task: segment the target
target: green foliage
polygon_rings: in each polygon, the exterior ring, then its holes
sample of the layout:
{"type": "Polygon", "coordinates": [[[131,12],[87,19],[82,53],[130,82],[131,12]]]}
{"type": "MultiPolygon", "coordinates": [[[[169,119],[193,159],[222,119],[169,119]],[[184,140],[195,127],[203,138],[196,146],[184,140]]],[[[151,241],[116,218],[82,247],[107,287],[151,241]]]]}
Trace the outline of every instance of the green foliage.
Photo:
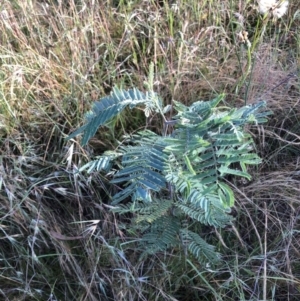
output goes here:
{"type": "Polygon", "coordinates": [[[234,193],[224,179],[228,174],[250,179],[250,175],[247,171],[247,165],[260,163],[260,158],[253,152],[251,136],[244,129],[245,124],[264,122],[269,113],[261,110],[264,106],[263,102],[237,109],[218,106],[225,95],[221,95],[210,101],[196,101],[190,107],[174,101],[174,108],[177,113],[170,122],[166,120],[164,114],[168,108],[163,108],[161,99],[151,90],[151,79],[147,87],[151,92],[142,93],[136,89],[125,91],[114,89],[110,96],[106,97],[95,103],[91,113],[87,114],[86,123],[69,137],[69,139],[83,132],[82,145],[86,144],[98,128],[122,112],[127,106],[131,108],[143,106],[146,115],[156,112],[160,114],[164,124],[164,131],[172,123],[173,129],[169,135],[159,135],[148,130],[141,131],[134,135],[127,137],[116,150],[107,152],[85,166],[80,170],[112,172],[113,163],[120,159],[119,169],[115,172],[111,183],[118,184],[120,191],[113,196],[114,211],[120,214],[133,213],[132,224],[141,234],[140,246],[144,251],[143,255],[165,250],[172,246],[180,246],[183,241],[187,244],[189,251],[202,263],[214,263],[218,261],[219,256],[210,245],[192,230],[195,223],[216,227],[223,227],[231,223],[230,209],[234,203],[234,193]],[[180,225],[188,218],[190,222],[186,227],[180,225]]]}
{"type": "Polygon", "coordinates": [[[111,182],[113,183],[130,182],[131,185],[116,195],[114,197],[113,205],[117,204],[131,194],[134,194],[135,199],[140,199],[151,201],[144,195],[150,190],[159,192],[163,188],[166,186],[166,180],[163,175],[165,163],[167,159],[167,156],[164,152],[164,144],[161,137],[149,131],[144,131],[136,135],[135,135],[127,142],[135,144],[120,148],[123,154],[122,161],[123,169],[119,171],[111,182]]]}
{"type": "Polygon", "coordinates": [[[154,94],[151,92],[143,93],[136,89],[132,89],[128,91],[120,90],[114,87],[112,95],[101,99],[101,101],[95,102],[92,111],[86,114],[86,124],[81,127],[76,131],[71,134],[68,138],[70,139],[83,132],[82,145],[86,145],[89,140],[94,136],[97,130],[100,126],[104,125],[114,117],[121,113],[126,107],[133,108],[140,104],[145,104],[145,112],[149,114],[155,106],[153,105],[155,102],[153,99],[154,94]]]}
{"type": "Polygon", "coordinates": [[[159,251],[165,250],[170,247],[178,245],[178,237],[180,229],[180,221],[175,217],[170,215],[166,216],[162,215],[152,223],[149,223],[147,228],[144,230],[142,240],[141,238],[140,244],[144,251],[142,255],[153,254],[159,251]]]}
{"type": "Polygon", "coordinates": [[[186,231],[184,230],[182,231],[181,231],[185,240],[188,240],[189,243],[188,246],[189,251],[201,262],[206,262],[215,263],[219,260],[220,256],[220,254],[216,253],[214,247],[208,244],[196,233],[190,231],[186,231]]]}

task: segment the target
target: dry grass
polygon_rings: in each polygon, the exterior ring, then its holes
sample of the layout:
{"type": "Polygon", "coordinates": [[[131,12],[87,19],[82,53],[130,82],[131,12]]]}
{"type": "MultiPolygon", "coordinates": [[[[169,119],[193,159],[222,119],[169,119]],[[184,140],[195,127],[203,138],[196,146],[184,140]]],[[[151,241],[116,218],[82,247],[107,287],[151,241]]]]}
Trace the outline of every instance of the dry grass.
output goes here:
{"type": "MultiPolygon", "coordinates": [[[[0,244],[0,295],[3,300],[240,300],[298,300],[300,284],[299,241],[299,148],[300,140],[299,113],[300,9],[298,0],[291,0],[288,14],[276,23],[269,22],[263,38],[257,38],[261,28],[255,26],[260,18],[252,1],[204,1],[186,0],[171,4],[167,1],[61,1],[13,0],[0,3],[0,244]],[[238,106],[253,103],[263,97],[275,114],[265,127],[251,129],[263,162],[259,169],[252,171],[254,179],[250,184],[235,183],[237,201],[234,211],[236,222],[233,228],[211,230],[216,236],[215,241],[224,257],[223,265],[214,270],[200,266],[191,261],[186,262],[177,249],[139,262],[139,252],[126,242],[137,234],[126,233],[125,222],[110,212],[109,205],[111,188],[103,176],[77,174],[78,168],[100,152],[114,146],[118,137],[114,137],[110,129],[105,129],[94,138],[90,146],[83,149],[77,141],[66,142],[64,138],[81,123],[83,117],[93,101],[106,94],[116,85],[125,88],[135,86],[141,89],[147,76],[150,62],[155,62],[155,88],[167,103],[174,99],[187,103],[200,99],[208,99],[222,92],[227,93],[227,103],[238,106]],[[251,66],[247,55],[247,47],[238,41],[237,32],[247,30],[253,47],[251,66]],[[237,14],[243,17],[243,23],[237,14]]],[[[120,136],[143,123],[142,116],[130,114],[119,119],[116,125],[120,136]]]]}

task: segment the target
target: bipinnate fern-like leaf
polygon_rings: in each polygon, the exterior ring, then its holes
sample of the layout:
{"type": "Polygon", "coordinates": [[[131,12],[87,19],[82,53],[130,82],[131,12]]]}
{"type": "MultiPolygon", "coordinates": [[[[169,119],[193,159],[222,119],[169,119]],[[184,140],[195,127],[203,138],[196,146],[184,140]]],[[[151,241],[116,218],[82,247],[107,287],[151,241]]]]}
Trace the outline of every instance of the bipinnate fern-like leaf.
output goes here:
{"type": "Polygon", "coordinates": [[[184,240],[188,242],[188,250],[198,259],[200,263],[204,264],[209,263],[216,263],[218,262],[220,258],[220,254],[215,251],[215,247],[211,245],[210,245],[201,238],[198,234],[188,230],[180,230],[181,234],[184,240]]]}
{"type": "Polygon", "coordinates": [[[127,191],[136,199],[141,199],[144,201],[151,201],[148,191],[152,191],[159,192],[161,189],[166,187],[166,180],[163,175],[164,167],[167,156],[164,152],[164,142],[161,136],[159,136],[152,132],[148,131],[144,131],[135,136],[133,143],[136,145],[129,145],[122,148],[123,154],[122,163],[123,169],[117,172],[114,178],[111,182],[114,183],[130,183],[131,185],[127,187],[122,191],[116,194],[113,199],[113,205],[117,204],[128,196],[127,191]]]}
{"type": "Polygon", "coordinates": [[[121,153],[114,152],[110,151],[106,151],[103,155],[99,156],[97,156],[94,160],[90,161],[84,165],[79,169],[80,172],[85,171],[87,171],[87,173],[91,173],[95,171],[100,172],[108,172],[111,168],[114,160],[115,160],[123,154],[121,153]]]}
{"type": "Polygon", "coordinates": [[[135,220],[136,223],[139,223],[145,221],[148,223],[152,223],[161,217],[164,216],[170,215],[169,212],[168,212],[173,205],[173,200],[160,199],[159,200],[155,200],[150,206],[149,211],[147,210],[146,212],[141,210],[135,220]]]}
{"type": "Polygon", "coordinates": [[[158,105],[162,105],[161,104],[160,100],[154,92],[148,92],[144,93],[135,88],[127,91],[114,88],[112,92],[109,96],[104,97],[99,101],[95,102],[93,106],[91,111],[86,114],[86,120],[84,125],[71,134],[68,138],[69,139],[73,138],[79,134],[83,133],[81,144],[86,145],[89,140],[93,137],[100,126],[104,125],[114,117],[121,113],[127,106],[131,109],[141,104],[145,105],[147,111],[155,110],[159,110],[158,105]]]}
{"type": "Polygon", "coordinates": [[[176,206],[185,214],[194,220],[198,221],[203,224],[212,226],[217,227],[224,227],[232,222],[232,217],[227,214],[231,211],[225,210],[218,198],[213,196],[209,197],[202,197],[202,199],[208,198],[203,202],[211,207],[204,209],[197,203],[190,203],[192,202],[184,203],[177,203],[176,206]]]}
{"type": "Polygon", "coordinates": [[[168,216],[163,215],[152,223],[149,223],[147,228],[144,233],[140,241],[140,244],[143,248],[145,250],[143,255],[156,253],[158,251],[163,251],[172,246],[177,245],[179,241],[180,221],[175,217],[170,215],[168,216]]]}
{"type": "Polygon", "coordinates": [[[152,223],[160,217],[165,215],[169,215],[169,212],[168,212],[173,205],[173,200],[159,199],[153,199],[151,203],[146,203],[142,201],[136,201],[130,202],[126,204],[120,204],[112,209],[112,211],[120,214],[131,213],[135,213],[136,217],[133,219],[134,223],[138,224],[142,222],[152,223]]]}
{"type": "Polygon", "coordinates": [[[260,159],[255,153],[251,153],[252,149],[251,146],[253,142],[251,136],[245,132],[244,127],[245,123],[262,122],[269,112],[263,113],[257,112],[263,105],[264,103],[238,109],[222,110],[215,107],[222,100],[219,96],[216,99],[206,103],[200,102],[193,103],[189,108],[181,104],[176,104],[176,107],[179,112],[175,117],[178,121],[178,125],[171,137],[167,137],[168,146],[164,149],[169,155],[170,160],[167,166],[168,172],[165,178],[176,186],[177,191],[181,193],[185,199],[193,203],[204,199],[208,201],[204,208],[210,208],[211,205],[208,197],[202,198],[208,195],[213,194],[217,195],[225,207],[232,207],[234,200],[233,192],[230,187],[221,181],[228,174],[243,177],[250,179],[250,176],[246,169],[246,165],[260,163],[260,159]],[[238,164],[241,168],[232,168],[233,164],[238,164]]]}

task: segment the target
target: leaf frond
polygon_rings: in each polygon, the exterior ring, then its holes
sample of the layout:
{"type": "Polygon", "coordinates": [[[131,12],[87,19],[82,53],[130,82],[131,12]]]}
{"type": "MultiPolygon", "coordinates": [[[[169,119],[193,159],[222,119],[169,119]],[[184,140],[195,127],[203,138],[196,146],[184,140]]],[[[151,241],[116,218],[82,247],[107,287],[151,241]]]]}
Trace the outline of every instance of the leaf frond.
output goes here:
{"type": "Polygon", "coordinates": [[[94,103],[91,111],[86,114],[85,120],[85,124],[70,135],[67,139],[71,139],[79,134],[83,133],[81,144],[84,146],[93,137],[100,126],[104,125],[114,117],[121,113],[127,106],[131,109],[141,104],[146,105],[147,110],[158,110],[157,105],[157,99],[159,99],[153,91],[144,93],[135,88],[127,91],[125,90],[121,90],[115,87],[110,95],[102,98],[98,101],[94,103]]]}
{"type": "Polygon", "coordinates": [[[140,244],[145,250],[144,254],[142,256],[146,254],[153,254],[158,251],[163,251],[172,246],[175,246],[179,241],[179,237],[180,223],[178,219],[172,216],[161,216],[160,218],[156,219],[153,223],[149,224],[149,228],[145,232],[142,237],[140,244]]]}
{"type": "Polygon", "coordinates": [[[188,245],[188,250],[198,259],[200,263],[204,264],[211,263],[215,264],[216,263],[220,260],[220,254],[215,251],[215,247],[207,243],[197,234],[191,231],[187,230],[183,230],[182,229],[181,234],[184,238],[184,240],[189,242],[188,245]]]}
{"type": "MultiPolygon", "coordinates": [[[[149,131],[144,131],[134,137],[134,145],[127,146],[122,148],[123,155],[122,162],[123,169],[116,173],[114,179],[110,182],[112,183],[131,182],[133,185],[128,186],[132,189],[131,194],[127,187],[123,193],[128,196],[126,191],[137,198],[141,198],[145,201],[149,201],[149,198],[143,198],[144,193],[143,192],[148,190],[157,192],[166,187],[166,180],[162,173],[163,173],[165,164],[168,156],[163,151],[163,138],[149,131]]],[[[116,197],[118,203],[120,200],[120,196],[119,193],[116,197]]],[[[113,203],[115,204],[115,199],[113,203]]]]}

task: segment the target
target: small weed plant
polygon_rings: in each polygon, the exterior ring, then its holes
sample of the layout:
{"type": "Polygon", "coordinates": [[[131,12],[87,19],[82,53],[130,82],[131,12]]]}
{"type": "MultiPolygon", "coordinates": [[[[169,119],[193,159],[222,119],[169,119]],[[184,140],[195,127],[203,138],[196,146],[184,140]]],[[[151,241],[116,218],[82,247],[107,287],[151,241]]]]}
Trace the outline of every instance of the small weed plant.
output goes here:
{"type": "Polygon", "coordinates": [[[163,123],[161,134],[146,129],[127,136],[115,149],[106,152],[81,168],[83,170],[105,172],[113,176],[111,183],[118,185],[118,190],[112,198],[113,211],[122,214],[132,214],[132,224],[127,226],[143,234],[138,242],[143,255],[156,253],[171,247],[179,246],[193,254],[202,263],[217,263],[219,256],[214,247],[206,242],[201,236],[201,225],[223,227],[232,222],[232,218],[229,213],[234,203],[233,191],[226,182],[226,176],[231,175],[250,179],[250,175],[247,171],[247,165],[260,164],[260,159],[252,147],[252,137],[244,130],[247,124],[264,122],[269,112],[263,111],[264,102],[236,109],[218,106],[225,95],[220,95],[210,101],[197,101],[188,106],[174,100],[174,110],[178,113],[167,121],[166,115],[172,110],[170,105],[163,107],[163,102],[152,89],[153,77],[153,64],[147,84],[148,91],[144,93],[136,89],[126,91],[115,88],[111,94],[95,103],[91,111],[86,116],[86,123],[68,137],[70,139],[83,132],[82,145],[87,144],[100,126],[104,126],[123,111],[127,106],[131,109],[142,107],[147,117],[157,113],[163,123]]]}

